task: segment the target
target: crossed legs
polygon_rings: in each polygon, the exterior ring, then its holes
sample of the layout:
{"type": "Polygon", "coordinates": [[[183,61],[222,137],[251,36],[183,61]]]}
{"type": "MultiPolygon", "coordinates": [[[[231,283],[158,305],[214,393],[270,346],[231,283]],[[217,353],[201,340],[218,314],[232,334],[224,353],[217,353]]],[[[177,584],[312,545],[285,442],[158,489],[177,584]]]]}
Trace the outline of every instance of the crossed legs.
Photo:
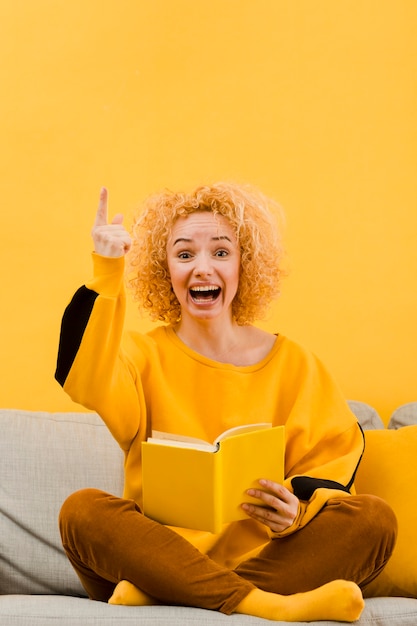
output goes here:
{"type": "Polygon", "coordinates": [[[258,556],[242,564],[234,572],[220,566],[173,531],[143,516],[133,501],[120,499],[97,490],[89,489],[72,494],[64,504],[59,518],[63,544],[68,556],[88,594],[93,599],[123,604],[141,604],[158,603],[194,606],[221,611],[225,613],[239,612],[277,620],[296,621],[326,619],[352,621],[358,618],[363,606],[362,595],[358,586],[364,588],[382,570],[392,551],[395,541],[396,527],[394,515],[384,502],[371,496],[359,496],[334,500],[303,530],[287,537],[271,541],[258,556]]]}

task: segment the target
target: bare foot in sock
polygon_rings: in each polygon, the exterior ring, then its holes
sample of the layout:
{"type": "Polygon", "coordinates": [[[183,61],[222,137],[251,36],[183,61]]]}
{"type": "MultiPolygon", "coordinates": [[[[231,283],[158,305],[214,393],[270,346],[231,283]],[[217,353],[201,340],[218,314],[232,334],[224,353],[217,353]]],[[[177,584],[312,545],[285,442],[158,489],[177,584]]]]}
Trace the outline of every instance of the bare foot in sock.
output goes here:
{"type": "Polygon", "coordinates": [[[281,620],[290,622],[299,621],[314,621],[329,620],[351,622],[356,621],[360,616],[364,606],[362,594],[358,586],[354,583],[342,580],[336,580],[308,592],[284,596],[255,589],[248,594],[235,610],[236,613],[242,613],[277,621],[281,620]]]}
{"type": "Polygon", "coordinates": [[[140,606],[145,606],[158,605],[159,603],[157,600],[148,595],[128,581],[124,580],[119,582],[115,588],[112,596],[108,601],[109,604],[117,605],[140,606]]]}

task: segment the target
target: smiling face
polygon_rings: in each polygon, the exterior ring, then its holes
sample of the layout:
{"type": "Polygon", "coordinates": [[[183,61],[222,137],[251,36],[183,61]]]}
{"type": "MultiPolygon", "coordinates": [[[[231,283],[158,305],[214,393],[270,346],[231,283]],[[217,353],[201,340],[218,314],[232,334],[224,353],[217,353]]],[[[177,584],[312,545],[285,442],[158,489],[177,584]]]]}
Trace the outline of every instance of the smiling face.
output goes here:
{"type": "Polygon", "coordinates": [[[225,315],[231,318],[231,304],[236,294],[239,282],[240,250],[232,228],[227,219],[222,216],[206,211],[201,211],[177,219],[173,227],[167,246],[167,258],[172,287],[181,307],[182,320],[189,317],[207,320],[225,315]]]}

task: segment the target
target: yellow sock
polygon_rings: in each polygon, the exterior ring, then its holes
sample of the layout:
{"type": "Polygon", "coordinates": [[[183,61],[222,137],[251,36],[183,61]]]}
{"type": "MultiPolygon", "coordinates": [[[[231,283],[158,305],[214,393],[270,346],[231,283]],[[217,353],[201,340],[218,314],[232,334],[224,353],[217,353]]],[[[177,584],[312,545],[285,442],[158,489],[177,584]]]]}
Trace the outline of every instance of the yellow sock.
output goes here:
{"type": "Polygon", "coordinates": [[[342,580],[336,580],[308,592],[285,596],[267,592],[257,589],[250,592],[236,608],[235,612],[277,621],[314,621],[329,620],[351,622],[355,621],[359,618],[364,606],[362,594],[358,586],[354,583],[342,580]]]}
{"type": "MultiPolygon", "coordinates": [[[[311,591],[285,596],[254,589],[245,597],[235,609],[236,613],[251,615],[271,620],[292,622],[299,621],[312,621],[329,620],[351,622],[355,621],[359,618],[364,606],[362,594],[358,586],[354,583],[342,580],[335,580],[311,591]]],[[[146,594],[128,581],[120,581],[116,587],[108,603],[115,605],[148,606],[160,604],[157,600],[146,594]]]]}
{"type": "Polygon", "coordinates": [[[108,601],[109,604],[117,605],[140,606],[150,606],[160,604],[157,600],[148,595],[128,581],[124,580],[119,582],[115,588],[112,596],[108,601]]]}

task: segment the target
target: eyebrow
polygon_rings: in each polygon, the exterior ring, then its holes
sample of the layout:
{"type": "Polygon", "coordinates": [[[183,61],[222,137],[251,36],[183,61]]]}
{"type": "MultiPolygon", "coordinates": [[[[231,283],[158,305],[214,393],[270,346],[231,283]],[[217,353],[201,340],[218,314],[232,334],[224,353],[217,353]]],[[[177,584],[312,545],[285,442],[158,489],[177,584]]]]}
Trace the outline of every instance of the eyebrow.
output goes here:
{"type": "MultiPolygon", "coordinates": [[[[182,237],[177,239],[173,242],[173,246],[174,246],[179,243],[185,242],[190,244],[193,240],[189,238],[182,237]]],[[[228,240],[231,244],[232,243],[230,238],[228,236],[224,235],[222,236],[216,236],[211,238],[212,241],[228,240]]]]}

